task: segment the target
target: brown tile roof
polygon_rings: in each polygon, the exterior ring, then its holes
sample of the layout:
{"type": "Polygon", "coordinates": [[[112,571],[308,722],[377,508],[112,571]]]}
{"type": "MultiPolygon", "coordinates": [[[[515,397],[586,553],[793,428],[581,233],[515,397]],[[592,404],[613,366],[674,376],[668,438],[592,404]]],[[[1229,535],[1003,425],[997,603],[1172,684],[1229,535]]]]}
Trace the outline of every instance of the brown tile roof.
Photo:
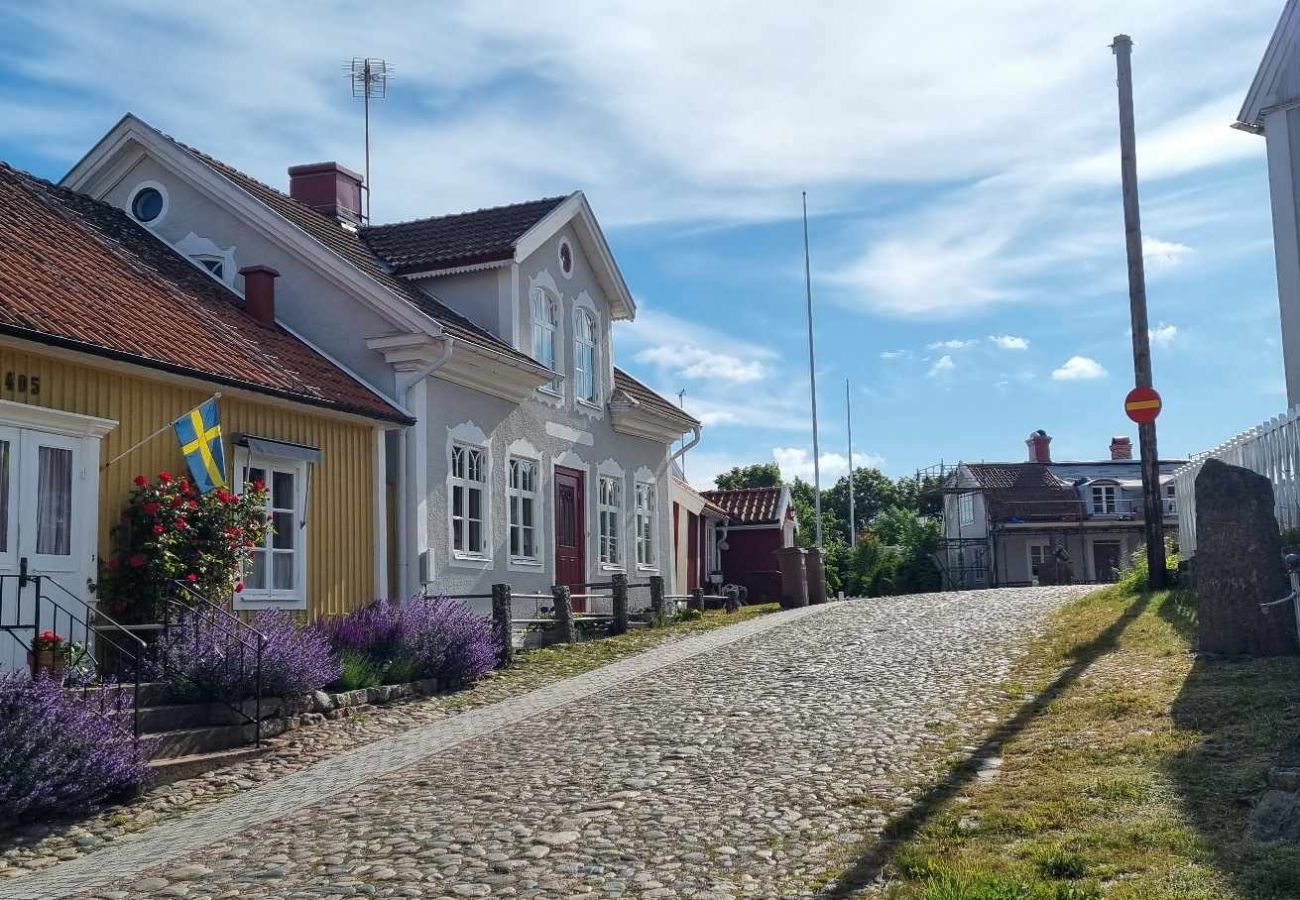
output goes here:
{"type": "Polygon", "coordinates": [[[614,390],[623,392],[651,410],[667,415],[676,417],[692,424],[699,425],[699,421],[681,408],[620,368],[614,367],[614,390]]]}
{"type": "Polygon", "coordinates": [[[740,489],[707,491],[701,492],[702,496],[709,501],[716,504],[727,512],[732,524],[742,525],[761,524],[779,524],[781,512],[781,500],[784,488],[780,487],[757,487],[740,489]]]}
{"type": "Polygon", "coordinates": [[[189,146],[167,138],[216,172],[304,231],[310,236],[394,293],[412,304],[438,323],[446,333],[455,339],[535,365],[532,359],[403,279],[392,274],[386,265],[366,244],[356,232],[342,226],[335,220],[234,168],[189,146]]]}
{"type": "Polygon", "coordinates": [[[0,332],[335,409],[393,421],[408,421],[405,415],[283,329],[262,324],[241,311],[242,300],[116,208],[0,164],[0,332]]]}
{"type": "Polygon", "coordinates": [[[513,258],[515,242],[568,197],[559,196],[474,211],[362,228],[361,239],[399,275],[484,263],[513,258]]]}
{"type": "Polygon", "coordinates": [[[995,521],[1002,522],[1012,519],[1027,521],[1074,521],[1083,517],[1083,506],[1074,488],[1056,477],[1046,463],[979,463],[966,465],[975,480],[984,491],[990,507],[990,513],[995,521]]]}

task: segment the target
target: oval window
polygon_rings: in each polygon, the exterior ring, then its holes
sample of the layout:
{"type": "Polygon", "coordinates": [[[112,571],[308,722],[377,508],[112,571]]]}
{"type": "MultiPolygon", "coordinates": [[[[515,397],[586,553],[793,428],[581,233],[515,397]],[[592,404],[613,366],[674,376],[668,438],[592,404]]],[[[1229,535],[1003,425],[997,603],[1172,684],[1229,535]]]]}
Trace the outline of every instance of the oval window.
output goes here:
{"type": "Polygon", "coordinates": [[[144,187],[137,192],[132,201],[131,209],[133,217],[139,222],[146,223],[154,221],[161,215],[164,205],[164,198],[158,189],[151,187],[144,187]]]}
{"type": "Polygon", "coordinates": [[[573,270],[573,253],[570,244],[566,241],[562,241],[559,246],[558,252],[561,269],[564,275],[568,276],[572,274],[573,270]]]}

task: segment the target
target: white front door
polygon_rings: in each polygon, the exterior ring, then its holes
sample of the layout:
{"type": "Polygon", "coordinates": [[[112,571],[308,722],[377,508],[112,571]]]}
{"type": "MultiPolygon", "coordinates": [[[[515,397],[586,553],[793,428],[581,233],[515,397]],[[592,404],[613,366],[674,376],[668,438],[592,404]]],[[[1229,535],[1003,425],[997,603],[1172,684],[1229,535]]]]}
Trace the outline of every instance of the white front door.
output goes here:
{"type": "Polygon", "coordinates": [[[88,455],[97,462],[98,438],[81,438],[0,424],[0,669],[26,667],[26,647],[36,631],[53,630],[67,641],[86,642],[87,609],[78,600],[90,602],[87,581],[93,577],[95,521],[97,517],[97,465],[87,471],[88,455]],[[37,581],[20,576],[40,576],[40,605],[37,609],[37,581]],[[94,441],[94,448],[87,454],[87,444],[94,441]]]}

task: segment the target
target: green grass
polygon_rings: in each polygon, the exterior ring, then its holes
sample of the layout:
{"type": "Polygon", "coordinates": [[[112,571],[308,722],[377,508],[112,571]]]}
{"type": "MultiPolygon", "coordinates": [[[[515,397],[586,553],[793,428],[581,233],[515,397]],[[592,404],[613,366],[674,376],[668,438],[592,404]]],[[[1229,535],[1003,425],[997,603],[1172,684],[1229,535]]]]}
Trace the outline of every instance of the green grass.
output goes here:
{"type": "Polygon", "coordinates": [[[923,813],[886,831],[893,843],[876,850],[887,880],[885,895],[903,900],[1066,900],[1102,897],[1129,900],[1277,900],[1300,897],[1300,849],[1253,843],[1244,838],[1246,819],[1271,764],[1300,741],[1300,659],[1251,660],[1198,659],[1189,651],[1195,632],[1195,603],[1187,593],[1138,594],[1114,587],[1078,600],[1057,613],[1047,634],[1033,644],[1005,687],[1011,696],[1034,698],[1008,703],[985,751],[1003,758],[999,776],[990,782],[970,778],[970,763],[959,758],[923,813]]]}

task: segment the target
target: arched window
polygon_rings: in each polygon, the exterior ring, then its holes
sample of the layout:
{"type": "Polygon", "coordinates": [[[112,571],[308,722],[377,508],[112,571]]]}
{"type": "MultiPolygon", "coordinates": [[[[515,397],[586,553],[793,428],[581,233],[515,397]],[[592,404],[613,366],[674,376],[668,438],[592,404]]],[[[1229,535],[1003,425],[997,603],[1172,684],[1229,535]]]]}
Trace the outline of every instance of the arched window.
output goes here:
{"type": "MultiPolygon", "coordinates": [[[[559,321],[559,311],[558,304],[552,296],[540,288],[535,288],[532,293],[531,300],[533,335],[533,356],[536,361],[553,371],[557,369],[556,354],[556,337],[559,321]]],[[[558,377],[549,384],[550,390],[559,390],[558,377]]]]}
{"type": "Polygon", "coordinates": [[[575,395],[577,399],[593,403],[599,402],[598,380],[596,374],[596,329],[594,317],[588,310],[580,308],[576,311],[574,365],[575,395]]]}

